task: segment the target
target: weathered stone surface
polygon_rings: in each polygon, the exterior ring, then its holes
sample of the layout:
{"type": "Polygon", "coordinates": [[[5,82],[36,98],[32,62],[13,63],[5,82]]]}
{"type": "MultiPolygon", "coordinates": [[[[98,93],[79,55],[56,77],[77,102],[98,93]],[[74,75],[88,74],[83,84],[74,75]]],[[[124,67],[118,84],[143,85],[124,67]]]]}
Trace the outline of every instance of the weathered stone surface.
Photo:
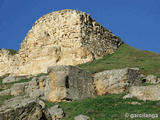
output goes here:
{"type": "Polygon", "coordinates": [[[33,98],[36,98],[43,97],[44,100],[46,97],[46,95],[47,97],[49,93],[51,88],[51,81],[49,77],[50,76],[44,75],[44,76],[36,77],[35,77],[30,81],[29,82],[27,89],[26,88],[25,93],[29,96],[33,98]]]}
{"type": "Polygon", "coordinates": [[[128,90],[128,88],[132,85],[139,85],[140,83],[140,74],[139,69],[135,68],[124,68],[126,69],[109,70],[108,70],[101,72],[95,74],[94,77],[94,81],[96,88],[97,94],[100,95],[106,94],[109,93],[113,93],[118,94],[128,90]]]}
{"type": "Polygon", "coordinates": [[[134,86],[130,87],[129,92],[129,94],[123,97],[125,98],[129,98],[136,97],[138,99],[146,101],[147,100],[155,101],[156,100],[160,100],[160,85],[151,85],[147,86],[134,86]]]}
{"type": "Polygon", "coordinates": [[[159,77],[152,75],[148,75],[146,78],[146,82],[149,83],[155,84],[160,83],[160,79],[157,78],[159,77]]]}
{"type": "Polygon", "coordinates": [[[51,82],[49,78],[49,76],[45,75],[38,77],[33,77],[31,81],[22,83],[16,83],[13,85],[12,85],[10,89],[7,89],[0,92],[0,95],[8,95],[17,96],[26,95],[33,98],[37,98],[41,97],[41,98],[45,99],[48,95],[51,89],[51,82]]]}
{"type": "Polygon", "coordinates": [[[93,79],[91,76],[91,74],[77,67],[71,66],[53,66],[55,67],[50,67],[48,68],[48,72],[50,76],[51,82],[51,90],[49,94],[47,99],[52,102],[66,100],[76,100],[85,98],[89,97],[93,97],[95,95],[95,91],[93,83],[93,79]]]}
{"type": "Polygon", "coordinates": [[[9,50],[5,49],[1,49],[0,52],[0,76],[3,76],[7,74],[12,73],[10,72],[16,70],[16,66],[18,65],[18,61],[16,61],[17,55],[12,55],[9,50]]]}
{"type": "Polygon", "coordinates": [[[0,93],[0,94],[4,95],[6,94],[15,96],[26,95],[32,98],[39,98],[53,102],[66,101],[70,100],[68,101],[83,99],[88,97],[92,97],[96,95],[95,92],[94,83],[93,78],[90,73],[83,70],[78,67],[70,66],[56,66],[52,67],[49,67],[48,70],[49,75],[46,75],[38,77],[33,77],[31,81],[23,83],[16,83],[7,91],[0,93]]]}
{"type": "Polygon", "coordinates": [[[52,120],[59,120],[63,118],[64,117],[64,113],[62,109],[61,109],[59,105],[56,105],[48,109],[48,110],[50,113],[52,117],[52,120]]]}
{"type": "Polygon", "coordinates": [[[10,90],[12,92],[10,93],[12,96],[16,96],[25,95],[25,89],[27,89],[28,85],[27,81],[26,83],[17,83],[12,86],[10,90]]]}
{"type": "Polygon", "coordinates": [[[5,77],[2,81],[2,83],[9,83],[19,81],[27,78],[27,76],[7,76],[9,77],[5,77]]]}
{"type": "Polygon", "coordinates": [[[10,52],[4,49],[0,50],[0,76],[7,73],[11,73],[15,75],[25,75],[42,73],[46,73],[49,66],[62,65],[75,65],[93,60],[94,59],[98,59],[108,54],[114,53],[119,47],[123,42],[111,32],[102,26],[90,17],[90,15],[83,12],[78,11],[74,10],[62,10],[54,12],[45,15],[35,22],[34,26],[32,28],[28,33],[21,45],[21,47],[17,54],[11,56],[10,52]]]}
{"type": "Polygon", "coordinates": [[[11,95],[11,90],[9,89],[5,89],[7,90],[4,90],[0,92],[0,96],[11,95]]]}
{"type": "Polygon", "coordinates": [[[76,120],[90,120],[90,118],[88,116],[84,115],[82,115],[82,114],[77,116],[73,119],[76,120]]]}
{"type": "Polygon", "coordinates": [[[14,98],[4,102],[5,103],[1,106],[0,107],[0,119],[3,120],[51,120],[51,117],[49,113],[46,109],[42,109],[42,108],[37,102],[35,99],[24,97],[17,97],[15,98],[14,98]]]}

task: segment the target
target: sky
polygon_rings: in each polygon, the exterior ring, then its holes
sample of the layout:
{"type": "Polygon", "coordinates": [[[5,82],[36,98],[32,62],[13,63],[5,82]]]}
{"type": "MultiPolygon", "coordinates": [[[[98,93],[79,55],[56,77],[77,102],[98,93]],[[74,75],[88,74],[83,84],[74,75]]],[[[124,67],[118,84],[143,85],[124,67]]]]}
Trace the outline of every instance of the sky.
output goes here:
{"type": "Polygon", "coordinates": [[[94,20],[95,20],[106,28],[113,32],[117,36],[118,36],[127,44],[133,47],[144,50],[152,51],[160,54],[160,0],[0,0],[0,49],[4,48],[9,49],[15,49],[19,51],[21,42],[23,41],[28,32],[32,27],[35,21],[39,19],[42,16],[48,13],[59,10],[68,9],[74,9],[85,12],[89,13],[94,20]]]}

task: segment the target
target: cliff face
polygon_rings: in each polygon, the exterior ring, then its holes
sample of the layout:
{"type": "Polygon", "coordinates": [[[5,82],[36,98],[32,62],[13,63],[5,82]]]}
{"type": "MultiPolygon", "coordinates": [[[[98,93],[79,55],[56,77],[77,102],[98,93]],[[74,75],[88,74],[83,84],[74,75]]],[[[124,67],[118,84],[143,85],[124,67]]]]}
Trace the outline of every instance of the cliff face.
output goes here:
{"type": "Polygon", "coordinates": [[[113,53],[117,50],[122,43],[122,41],[108,30],[106,29],[91,18],[89,14],[82,12],[74,10],[63,10],[54,12],[45,15],[35,22],[34,26],[32,28],[28,33],[21,45],[19,52],[15,55],[9,55],[6,51],[6,54],[1,54],[4,50],[0,50],[0,75],[3,75],[7,73],[12,73],[16,75],[25,75],[42,73],[47,72],[47,67],[55,65],[75,65],[91,61],[95,59],[99,59],[105,55],[113,53]]]}

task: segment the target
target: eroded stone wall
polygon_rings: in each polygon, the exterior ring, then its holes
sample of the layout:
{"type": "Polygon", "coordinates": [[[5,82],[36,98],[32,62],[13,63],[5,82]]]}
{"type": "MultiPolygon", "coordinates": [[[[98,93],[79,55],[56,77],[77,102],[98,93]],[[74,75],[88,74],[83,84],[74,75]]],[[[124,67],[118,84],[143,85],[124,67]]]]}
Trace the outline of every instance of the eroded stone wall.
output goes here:
{"type": "Polygon", "coordinates": [[[47,72],[47,68],[50,66],[61,65],[75,65],[91,61],[95,59],[99,59],[105,55],[113,53],[117,50],[122,43],[122,41],[108,30],[106,29],[91,18],[89,14],[82,12],[74,10],[62,10],[54,12],[45,15],[35,22],[32,28],[28,33],[21,45],[21,47],[17,55],[14,56],[14,60],[9,55],[9,60],[11,65],[5,65],[9,62],[6,62],[4,65],[1,61],[0,66],[4,66],[1,70],[0,75],[8,73],[12,73],[16,75],[25,75],[43,73],[47,72]]]}

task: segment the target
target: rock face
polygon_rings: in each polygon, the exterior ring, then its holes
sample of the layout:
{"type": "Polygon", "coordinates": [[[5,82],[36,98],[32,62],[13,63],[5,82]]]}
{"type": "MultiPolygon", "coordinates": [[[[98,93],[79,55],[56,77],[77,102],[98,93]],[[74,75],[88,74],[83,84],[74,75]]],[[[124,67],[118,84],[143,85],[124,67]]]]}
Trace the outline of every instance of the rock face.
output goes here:
{"type": "Polygon", "coordinates": [[[51,88],[51,81],[48,75],[44,75],[37,77],[33,77],[31,81],[22,83],[16,83],[13,85],[12,85],[10,89],[7,89],[0,92],[0,95],[8,95],[17,96],[26,95],[30,97],[35,98],[43,97],[44,100],[48,95],[51,88]]]}
{"type": "Polygon", "coordinates": [[[31,81],[23,83],[15,83],[11,88],[0,92],[0,95],[10,95],[15,96],[26,95],[32,98],[39,98],[53,102],[66,101],[70,100],[68,101],[83,99],[88,97],[92,97],[96,95],[95,92],[94,83],[93,78],[90,73],[83,70],[77,67],[73,66],[52,66],[54,67],[49,67],[48,70],[49,75],[43,75],[39,77],[33,77],[31,81]]]}
{"type": "Polygon", "coordinates": [[[27,95],[33,98],[44,97],[44,99],[45,99],[49,92],[51,87],[49,86],[51,86],[51,82],[49,76],[45,75],[38,77],[34,77],[31,81],[30,80],[28,86],[25,92],[27,95]]]}
{"type": "Polygon", "coordinates": [[[140,83],[140,74],[139,69],[131,68],[124,68],[126,69],[109,70],[108,70],[101,72],[95,74],[94,77],[94,81],[96,88],[97,94],[100,95],[106,94],[109,93],[113,93],[118,94],[128,90],[130,86],[135,85],[139,85],[140,83]]]}
{"type": "Polygon", "coordinates": [[[42,73],[46,73],[49,66],[62,65],[75,65],[86,62],[103,57],[105,55],[113,53],[117,50],[122,43],[122,41],[108,30],[103,27],[90,17],[90,15],[83,12],[78,11],[74,10],[62,10],[54,12],[45,15],[35,22],[34,26],[32,28],[28,33],[21,45],[21,48],[17,54],[13,55],[10,54],[9,51],[5,50],[4,49],[0,50],[0,76],[5,74],[10,73],[17,75],[26,75],[42,73]]]}
{"type": "Polygon", "coordinates": [[[138,99],[146,101],[147,100],[155,101],[156,100],[160,100],[160,85],[151,85],[147,86],[132,86],[129,90],[129,94],[123,97],[125,98],[129,98],[136,97],[138,99]]]}
{"type": "Polygon", "coordinates": [[[11,99],[7,101],[5,101],[5,103],[1,106],[0,107],[0,119],[3,120],[52,120],[52,119],[48,111],[39,104],[38,103],[35,99],[23,97],[18,97],[11,99]]]}
{"type": "Polygon", "coordinates": [[[93,78],[91,77],[90,73],[87,72],[80,69],[81,68],[70,66],[54,66],[56,67],[52,67],[48,68],[49,75],[51,80],[51,90],[48,96],[48,100],[52,102],[58,101],[73,100],[77,100],[95,96],[95,91],[93,82],[93,78]]]}
{"type": "Polygon", "coordinates": [[[16,84],[15,84],[12,86],[10,92],[11,90],[10,94],[13,96],[17,96],[24,95],[25,94],[25,90],[28,86],[28,83],[18,83],[16,84]]]}

